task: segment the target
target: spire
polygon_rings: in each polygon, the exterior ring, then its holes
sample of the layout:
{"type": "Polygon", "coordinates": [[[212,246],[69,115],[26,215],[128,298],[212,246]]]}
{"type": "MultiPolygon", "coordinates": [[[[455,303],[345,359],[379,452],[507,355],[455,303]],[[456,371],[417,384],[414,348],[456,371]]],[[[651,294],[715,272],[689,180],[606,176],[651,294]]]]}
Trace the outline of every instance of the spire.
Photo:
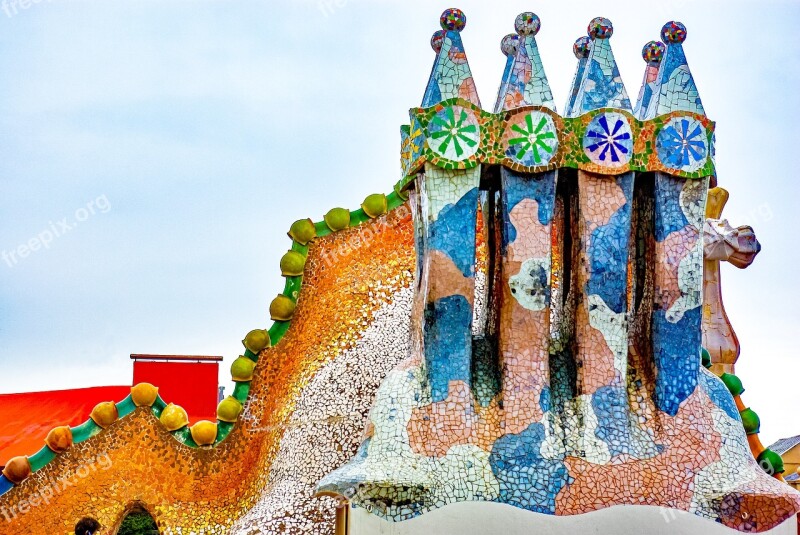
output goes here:
{"type": "Polygon", "coordinates": [[[673,21],[664,25],[661,34],[663,40],[666,44],[666,51],[660,66],[654,88],[654,95],[649,104],[645,118],[650,119],[660,115],[676,111],[684,111],[705,114],[701,100],[690,70],[682,47],[687,35],[685,26],[679,22],[673,21]]]}
{"type": "Polygon", "coordinates": [[[535,38],[540,28],[541,24],[539,17],[531,11],[519,14],[515,22],[515,28],[519,37],[519,46],[504,94],[499,95],[501,109],[508,110],[527,105],[539,105],[555,110],[555,103],[542,64],[535,38]]]}
{"type": "Polygon", "coordinates": [[[495,114],[502,111],[502,98],[506,91],[506,87],[508,84],[518,49],[519,43],[519,36],[516,34],[508,34],[501,40],[501,49],[507,60],[500,86],[496,103],[494,109],[495,114]]]}
{"type": "Polygon", "coordinates": [[[467,19],[462,11],[451,7],[443,13],[440,19],[443,32],[437,32],[433,37],[431,43],[437,55],[422,103],[422,107],[429,107],[451,98],[460,97],[480,107],[480,102],[461,39],[460,34],[466,24],[467,19]]]}
{"type": "Polygon", "coordinates": [[[646,68],[643,81],[634,111],[634,115],[639,119],[644,119],[650,102],[652,98],[658,74],[659,67],[664,55],[665,49],[665,45],[659,41],[650,41],[642,48],[642,56],[646,64],[646,68]]]}
{"type": "Polygon", "coordinates": [[[573,46],[573,52],[578,60],[578,64],[569,95],[568,101],[565,106],[564,117],[573,117],[577,115],[574,111],[576,101],[580,86],[587,63],[591,45],[591,40],[588,36],[584,36],[577,39],[573,46]]]}
{"type": "Polygon", "coordinates": [[[589,36],[593,39],[587,62],[587,67],[584,71],[575,105],[574,115],[579,115],[596,109],[608,107],[631,111],[631,105],[610,46],[609,39],[613,33],[613,26],[607,18],[597,17],[590,22],[588,29],[589,36]]]}

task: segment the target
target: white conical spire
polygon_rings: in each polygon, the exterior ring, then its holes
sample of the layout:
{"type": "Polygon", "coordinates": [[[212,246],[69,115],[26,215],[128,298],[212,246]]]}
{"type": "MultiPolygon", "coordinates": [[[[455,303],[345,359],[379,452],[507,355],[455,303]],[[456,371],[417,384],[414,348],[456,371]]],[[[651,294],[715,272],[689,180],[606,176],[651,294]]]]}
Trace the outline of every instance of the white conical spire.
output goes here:
{"type": "Polygon", "coordinates": [[[577,39],[573,46],[573,52],[578,60],[578,63],[564,112],[564,117],[571,117],[575,116],[574,109],[583,76],[588,60],[591,44],[591,40],[588,36],[584,36],[577,39]]]}
{"type": "Polygon", "coordinates": [[[666,44],[666,51],[660,65],[654,89],[654,95],[649,104],[645,118],[649,119],[675,111],[686,111],[706,115],[699,94],[688,65],[682,45],[686,38],[687,34],[685,26],[679,22],[671,21],[664,25],[661,34],[663,40],[666,44]]]}
{"type": "Polygon", "coordinates": [[[573,115],[580,115],[601,108],[615,108],[631,112],[631,104],[612,51],[609,40],[613,33],[613,26],[607,18],[597,17],[590,22],[588,32],[592,42],[586,67],[582,77],[573,115]]]}
{"type": "Polygon", "coordinates": [[[497,97],[500,108],[496,111],[513,109],[521,106],[534,105],[542,106],[555,110],[555,105],[550,87],[541,60],[535,38],[541,26],[540,18],[532,12],[520,13],[515,22],[515,28],[519,36],[518,50],[509,76],[508,83],[501,87],[502,93],[497,97]]]}
{"type": "Polygon", "coordinates": [[[444,34],[437,33],[432,40],[433,49],[439,48],[422,103],[422,107],[429,107],[451,98],[460,97],[480,107],[480,101],[460,36],[460,32],[465,27],[467,19],[462,10],[451,8],[442,13],[440,21],[444,34]]]}
{"type": "Polygon", "coordinates": [[[515,33],[506,35],[501,42],[501,49],[506,58],[506,63],[494,110],[495,113],[502,111],[502,98],[506,91],[506,87],[509,81],[514,64],[519,45],[519,36],[515,33]]]}
{"type": "Polygon", "coordinates": [[[646,64],[646,68],[643,81],[634,111],[634,115],[639,119],[644,119],[650,102],[651,102],[657,82],[659,67],[663,58],[665,50],[665,45],[659,41],[650,41],[643,47],[642,56],[646,64]]]}

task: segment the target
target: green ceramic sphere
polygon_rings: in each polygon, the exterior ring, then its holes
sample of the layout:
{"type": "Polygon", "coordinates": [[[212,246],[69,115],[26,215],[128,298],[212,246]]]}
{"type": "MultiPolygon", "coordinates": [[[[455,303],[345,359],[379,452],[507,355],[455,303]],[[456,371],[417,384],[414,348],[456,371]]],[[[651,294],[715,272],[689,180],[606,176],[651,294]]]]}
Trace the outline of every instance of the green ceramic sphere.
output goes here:
{"type": "Polygon", "coordinates": [[[754,411],[748,408],[740,412],[740,414],[744,428],[747,434],[750,435],[756,434],[760,432],[760,419],[758,415],[754,411]]]}
{"type": "Polygon", "coordinates": [[[247,349],[255,355],[258,355],[262,350],[271,346],[271,340],[268,331],[263,329],[255,329],[248,333],[242,342],[245,348],[247,349]]]}
{"type": "Polygon", "coordinates": [[[375,218],[385,214],[388,210],[388,205],[386,196],[383,194],[372,194],[365,199],[361,206],[364,212],[371,218],[375,218]]]}
{"type": "Polygon", "coordinates": [[[402,189],[400,186],[400,182],[398,182],[393,188],[396,194],[403,200],[408,200],[409,196],[409,193],[407,189],[402,189]]]}
{"type": "Polygon", "coordinates": [[[783,473],[785,470],[781,456],[769,449],[767,449],[759,455],[757,460],[759,464],[768,474],[773,475],[783,473]]]}
{"type": "Polygon", "coordinates": [[[744,390],[741,380],[737,376],[732,374],[724,373],[720,378],[733,396],[738,396],[742,394],[744,390]]]}
{"type": "Polygon", "coordinates": [[[225,422],[235,422],[237,419],[243,408],[241,403],[237,399],[232,396],[228,396],[218,404],[217,415],[218,420],[225,422]]]}
{"type": "Polygon", "coordinates": [[[710,354],[706,348],[702,348],[701,353],[701,357],[702,365],[707,369],[711,367],[712,363],[710,354]]]}
{"type": "Polygon", "coordinates": [[[284,295],[278,295],[272,302],[269,308],[271,319],[275,321],[289,321],[293,315],[296,305],[290,298],[284,295]]]}
{"type": "Polygon", "coordinates": [[[255,363],[250,359],[241,355],[231,364],[231,373],[233,381],[240,382],[246,382],[252,380],[255,363]]]}
{"type": "Polygon", "coordinates": [[[298,276],[302,275],[305,263],[305,257],[299,252],[289,250],[281,259],[280,264],[282,275],[286,277],[298,276]]]}
{"type": "Polygon", "coordinates": [[[303,245],[305,245],[314,238],[316,237],[316,229],[313,222],[309,219],[305,219],[303,220],[299,220],[292,224],[290,228],[289,235],[292,239],[303,245]]]}
{"type": "Polygon", "coordinates": [[[342,230],[349,227],[351,214],[349,210],[342,208],[333,208],[325,214],[324,219],[327,226],[333,231],[342,230]]]}

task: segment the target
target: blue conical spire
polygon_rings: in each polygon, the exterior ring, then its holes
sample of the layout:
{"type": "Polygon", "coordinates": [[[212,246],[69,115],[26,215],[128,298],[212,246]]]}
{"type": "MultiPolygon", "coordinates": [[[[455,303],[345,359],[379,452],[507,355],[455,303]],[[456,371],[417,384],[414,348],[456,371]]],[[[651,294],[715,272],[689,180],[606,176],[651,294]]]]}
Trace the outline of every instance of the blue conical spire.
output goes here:
{"type": "Polygon", "coordinates": [[[432,42],[434,49],[439,48],[438,52],[422,102],[422,107],[429,107],[451,98],[460,97],[480,107],[480,101],[460,36],[460,31],[466,26],[466,17],[462,11],[451,7],[443,13],[440,22],[445,34],[435,34],[432,42]]]}
{"type": "Polygon", "coordinates": [[[518,49],[505,91],[497,97],[502,110],[507,110],[528,105],[539,105],[555,110],[555,106],[552,93],[544,71],[535,38],[541,26],[540,19],[535,13],[526,12],[519,15],[515,22],[515,27],[519,37],[519,44],[518,49]]]}
{"type": "Polygon", "coordinates": [[[587,62],[587,66],[583,74],[579,91],[576,101],[574,115],[578,115],[598,109],[608,107],[631,111],[631,104],[619,72],[610,44],[609,39],[613,33],[613,27],[609,19],[598,17],[592,20],[588,28],[589,35],[592,39],[592,44],[587,62]]]}
{"type": "Polygon", "coordinates": [[[517,52],[519,44],[519,37],[516,33],[506,35],[501,42],[501,49],[507,60],[500,86],[496,103],[494,109],[495,114],[502,111],[502,97],[505,93],[507,85],[509,81],[517,52]]]}
{"type": "Polygon", "coordinates": [[[644,119],[649,105],[652,99],[658,76],[659,67],[663,58],[665,50],[665,45],[659,41],[650,41],[643,47],[642,56],[647,66],[635,109],[633,114],[639,119],[644,119]]]}
{"type": "Polygon", "coordinates": [[[686,111],[705,115],[705,112],[698,91],[688,66],[682,45],[686,38],[687,33],[684,25],[679,22],[673,21],[664,25],[661,34],[662,38],[666,44],[666,51],[658,72],[656,83],[654,89],[654,95],[649,104],[645,118],[650,119],[660,115],[676,111],[686,111]]]}
{"type": "Polygon", "coordinates": [[[575,105],[583,76],[587,63],[590,51],[591,44],[591,40],[588,36],[584,36],[577,39],[573,46],[573,52],[578,60],[578,64],[569,95],[568,100],[565,106],[564,117],[573,117],[577,115],[574,111],[575,105]]]}

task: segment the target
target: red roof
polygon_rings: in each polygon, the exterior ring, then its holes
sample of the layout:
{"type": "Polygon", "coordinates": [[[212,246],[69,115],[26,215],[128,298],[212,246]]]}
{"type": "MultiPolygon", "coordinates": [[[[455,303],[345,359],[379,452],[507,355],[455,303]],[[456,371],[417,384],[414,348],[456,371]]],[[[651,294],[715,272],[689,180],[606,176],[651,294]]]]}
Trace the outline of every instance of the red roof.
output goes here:
{"type": "MultiPolygon", "coordinates": [[[[130,386],[108,386],[101,387],[14,394],[0,394],[0,467],[13,457],[24,455],[31,456],[42,448],[47,433],[55,427],[67,425],[74,428],[88,420],[92,410],[98,403],[108,401],[119,402],[130,394],[130,386]]],[[[191,424],[203,419],[215,420],[218,394],[218,373],[220,357],[141,355],[132,355],[134,362],[133,384],[147,382],[159,387],[159,393],[164,402],[177,404],[186,409],[191,424]]]]}
{"type": "Polygon", "coordinates": [[[55,427],[66,425],[73,427],[86,421],[95,405],[101,402],[110,401],[119,402],[130,394],[130,386],[108,386],[102,387],[30,393],[8,394],[0,394],[0,465],[4,465],[12,457],[23,455],[32,455],[44,447],[44,440],[48,432],[55,427]]]}

